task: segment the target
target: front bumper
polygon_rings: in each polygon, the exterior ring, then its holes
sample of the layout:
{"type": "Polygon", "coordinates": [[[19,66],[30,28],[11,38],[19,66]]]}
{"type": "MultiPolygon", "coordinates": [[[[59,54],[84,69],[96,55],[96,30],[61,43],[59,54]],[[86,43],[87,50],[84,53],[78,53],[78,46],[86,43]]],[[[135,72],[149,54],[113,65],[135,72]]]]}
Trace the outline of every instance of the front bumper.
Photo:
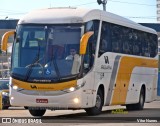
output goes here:
{"type": "Polygon", "coordinates": [[[76,109],[83,108],[84,106],[82,92],[82,88],[75,91],[68,93],[60,95],[54,96],[32,95],[28,95],[15,91],[17,90],[12,89],[11,91],[10,98],[11,96],[10,101],[11,105],[16,106],[20,106],[37,107],[44,107],[50,109],[76,109]],[[47,100],[49,102],[40,103],[42,102],[37,102],[37,99],[47,100]],[[79,100],[75,102],[75,99],[77,99],[79,100]]]}

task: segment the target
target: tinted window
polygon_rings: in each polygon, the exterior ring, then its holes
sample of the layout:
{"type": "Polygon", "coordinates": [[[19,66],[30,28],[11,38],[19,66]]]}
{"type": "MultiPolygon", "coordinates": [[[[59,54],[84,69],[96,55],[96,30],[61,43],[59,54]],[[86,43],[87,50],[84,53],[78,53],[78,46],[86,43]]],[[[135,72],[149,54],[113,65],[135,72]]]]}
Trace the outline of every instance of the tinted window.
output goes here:
{"type": "Polygon", "coordinates": [[[151,57],[155,57],[157,53],[158,46],[157,37],[156,35],[149,33],[126,27],[115,24],[104,22],[103,21],[102,25],[100,41],[99,52],[99,56],[106,52],[113,52],[127,54],[140,56],[151,57]]]}
{"type": "Polygon", "coordinates": [[[157,47],[158,45],[157,40],[158,42],[157,37],[156,35],[151,35],[150,37],[149,35],[149,40],[150,42],[149,47],[150,53],[150,57],[155,57],[157,55],[158,51],[157,47]]]}
{"type": "Polygon", "coordinates": [[[103,22],[102,24],[101,35],[100,40],[99,55],[100,55],[106,52],[112,51],[112,48],[110,39],[110,35],[109,28],[110,30],[109,26],[110,27],[109,23],[107,23],[103,22]]]}
{"type": "Polygon", "coordinates": [[[150,57],[149,48],[149,39],[147,33],[143,33],[142,35],[143,39],[142,44],[142,56],[150,57]]]}
{"type": "Polygon", "coordinates": [[[133,52],[133,40],[134,38],[132,33],[132,29],[126,28],[127,27],[122,27],[122,33],[121,31],[122,37],[123,49],[122,47],[123,51],[121,51],[125,54],[132,54],[133,52]]]}
{"type": "Polygon", "coordinates": [[[121,26],[116,25],[112,24],[111,25],[110,29],[111,35],[112,49],[112,51],[118,53],[122,53],[122,39],[123,35],[121,33],[121,26]]]}
{"type": "Polygon", "coordinates": [[[91,31],[95,32],[94,33],[90,38],[88,42],[86,53],[84,56],[84,65],[85,73],[86,73],[91,69],[94,62],[95,50],[96,50],[97,40],[98,33],[99,27],[99,21],[97,20],[92,20],[94,21],[90,21],[85,24],[85,32],[91,31]]]}

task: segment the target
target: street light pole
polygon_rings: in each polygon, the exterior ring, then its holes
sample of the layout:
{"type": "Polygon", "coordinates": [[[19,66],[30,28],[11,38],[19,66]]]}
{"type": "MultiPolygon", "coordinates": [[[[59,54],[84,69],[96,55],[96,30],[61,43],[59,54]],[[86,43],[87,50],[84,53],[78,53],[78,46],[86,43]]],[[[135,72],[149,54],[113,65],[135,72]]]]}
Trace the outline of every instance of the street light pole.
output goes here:
{"type": "Polygon", "coordinates": [[[103,6],[103,10],[106,11],[106,8],[107,0],[103,0],[103,4],[102,2],[103,6]]]}
{"type": "Polygon", "coordinates": [[[8,18],[8,16],[6,16],[5,19],[6,21],[8,18]]]}
{"type": "Polygon", "coordinates": [[[103,4],[103,10],[106,11],[106,8],[107,0],[97,0],[97,3],[100,4],[98,5],[103,4]]]}

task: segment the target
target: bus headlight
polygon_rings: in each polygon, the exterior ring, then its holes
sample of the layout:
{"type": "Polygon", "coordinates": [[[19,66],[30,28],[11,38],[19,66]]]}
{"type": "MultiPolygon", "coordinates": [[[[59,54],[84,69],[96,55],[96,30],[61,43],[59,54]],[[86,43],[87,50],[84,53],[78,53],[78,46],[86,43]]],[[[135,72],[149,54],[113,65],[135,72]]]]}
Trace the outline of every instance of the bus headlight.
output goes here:
{"type": "Polygon", "coordinates": [[[14,100],[14,97],[9,98],[12,100],[14,100]]]}
{"type": "Polygon", "coordinates": [[[80,84],[74,87],[71,87],[67,89],[63,90],[63,91],[68,93],[71,92],[72,92],[79,89],[85,85],[85,83],[81,83],[83,84],[80,84]]]}
{"type": "Polygon", "coordinates": [[[14,90],[17,90],[18,88],[17,84],[16,86],[15,84],[13,87],[14,90]]]}
{"type": "Polygon", "coordinates": [[[2,95],[5,96],[9,96],[9,93],[5,92],[2,92],[2,95]]]}
{"type": "Polygon", "coordinates": [[[79,103],[79,99],[78,98],[74,98],[73,101],[76,105],[77,104],[79,103]]]}
{"type": "Polygon", "coordinates": [[[75,90],[75,89],[76,88],[72,87],[68,89],[71,91],[71,92],[75,90]]]}

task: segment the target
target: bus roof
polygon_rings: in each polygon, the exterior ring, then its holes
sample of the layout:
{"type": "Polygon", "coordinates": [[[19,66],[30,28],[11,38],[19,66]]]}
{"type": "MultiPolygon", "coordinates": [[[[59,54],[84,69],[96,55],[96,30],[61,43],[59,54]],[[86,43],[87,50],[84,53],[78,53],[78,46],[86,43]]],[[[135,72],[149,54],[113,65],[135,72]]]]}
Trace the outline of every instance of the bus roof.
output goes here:
{"type": "Polygon", "coordinates": [[[140,30],[148,32],[155,34],[157,34],[158,33],[154,30],[150,28],[143,26],[132,21],[117,15],[111,13],[96,9],[92,9],[74,8],[68,7],[70,8],[52,8],[36,10],[29,13],[19,20],[18,24],[29,24],[27,23],[36,24],[64,24],[77,23],[81,23],[86,22],[92,20],[101,20],[116,24],[118,24],[124,26],[129,27],[140,30]]]}

